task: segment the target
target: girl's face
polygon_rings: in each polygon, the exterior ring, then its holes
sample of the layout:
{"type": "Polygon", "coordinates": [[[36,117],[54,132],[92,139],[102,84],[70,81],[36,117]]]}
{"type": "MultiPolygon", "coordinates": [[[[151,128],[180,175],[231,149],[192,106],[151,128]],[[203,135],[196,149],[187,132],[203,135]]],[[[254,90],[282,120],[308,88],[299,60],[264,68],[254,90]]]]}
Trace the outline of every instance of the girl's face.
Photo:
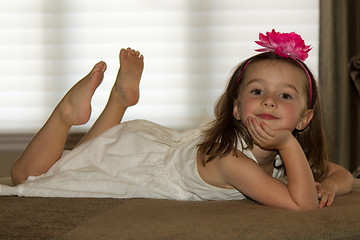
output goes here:
{"type": "Polygon", "coordinates": [[[291,132],[296,129],[301,130],[305,129],[312,118],[313,114],[313,110],[309,110],[307,106],[307,97],[305,85],[307,77],[303,70],[287,62],[272,60],[262,60],[248,65],[242,82],[239,87],[239,96],[234,105],[234,117],[245,124],[248,117],[256,118],[259,122],[264,121],[271,129],[287,129],[291,132]]]}

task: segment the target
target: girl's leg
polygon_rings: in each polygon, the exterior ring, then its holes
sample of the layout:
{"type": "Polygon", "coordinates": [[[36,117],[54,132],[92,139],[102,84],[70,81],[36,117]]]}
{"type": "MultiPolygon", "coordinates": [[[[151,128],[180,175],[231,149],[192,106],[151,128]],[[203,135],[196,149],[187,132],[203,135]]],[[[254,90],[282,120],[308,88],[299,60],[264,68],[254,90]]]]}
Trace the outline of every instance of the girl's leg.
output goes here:
{"type": "Polygon", "coordinates": [[[79,143],[80,144],[93,138],[101,134],[110,128],[120,123],[127,108],[137,103],[139,99],[139,84],[143,69],[143,56],[138,52],[129,48],[120,50],[120,68],[114,85],[112,89],[106,106],[102,113],[89,131],[79,143]]]}
{"type": "Polygon", "coordinates": [[[28,176],[37,176],[44,173],[61,157],[68,133],[72,125],[80,125],[84,124],[89,120],[91,112],[91,106],[90,104],[93,93],[102,81],[106,68],[106,64],[103,62],[99,62],[94,67],[90,73],[71,88],[57,106],[46,123],[31,141],[21,156],[14,164],[12,168],[11,174],[14,184],[19,184],[25,182],[28,176]]]}

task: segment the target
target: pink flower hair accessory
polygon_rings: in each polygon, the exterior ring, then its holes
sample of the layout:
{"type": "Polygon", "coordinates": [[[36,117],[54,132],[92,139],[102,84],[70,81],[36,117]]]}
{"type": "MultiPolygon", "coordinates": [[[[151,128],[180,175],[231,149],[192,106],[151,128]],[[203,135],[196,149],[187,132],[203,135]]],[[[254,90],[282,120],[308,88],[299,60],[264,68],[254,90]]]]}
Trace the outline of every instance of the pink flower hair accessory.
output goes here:
{"type": "Polygon", "coordinates": [[[259,33],[259,41],[254,41],[259,45],[263,47],[255,51],[264,52],[273,52],[278,55],[285,58],[291,57],[303,61],[308,57],[308,52],[311,50],[310,45],[306,45],[302,37],[294,32],[288,33],[282,33],[276,32],[274,29],[270,32],[266,32],[266,35],[259,33]]]}
{"type": "MultiPolygon", "coordinates": [[[[309,106],[307,107],[311,108],[312,100],[313,96],[312,81],[311,77],[308,71],[302,62],[307,59],[309,50],[311,50],[310,45],[306,45],[302,37],[294,32],[288,33],[278,33],[273,28],[271,32],[266,32],[266,37],[263,33],[259,33],[259,41],[254,41],[258,44],[264,48],[257,49],[254,51],[263,52],[273,52],[278,56],[286,58],[290,58],[297,62],[304,70],[308,78],[309,82],[310,93],[309,106]]],[[[251,61],[250,58],[245,64],[241,71],[239,76],[238,83],[239,83],[244,71],[247,66],[251,61]]]]}

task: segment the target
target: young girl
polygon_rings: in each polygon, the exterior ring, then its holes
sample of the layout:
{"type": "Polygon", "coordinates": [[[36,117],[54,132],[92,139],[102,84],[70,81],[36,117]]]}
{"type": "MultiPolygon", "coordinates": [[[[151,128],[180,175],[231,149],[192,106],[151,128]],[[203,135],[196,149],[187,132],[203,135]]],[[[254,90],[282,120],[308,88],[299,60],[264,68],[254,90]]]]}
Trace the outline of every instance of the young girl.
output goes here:
{"type": "Polygon", "coordinates": [[[264,35],[260,34],[259,44],[263,46],[262,53],[245,60],[233,74],[215,109],[215,120],[206,126],[183,132],[166,128],[144,120],[137,120],[119,124],[127,108],[136,104],[139,98],[139,84],[143,68],[143,55],[131,49],[122,49],[120,53],[120,69],[105,109],[87,134],[73,150],[62,153],[70,126],[86,123],[90,116],[92,95],[102,80],[107,65],[100,61],[88,75],[78,82],[64,97],[55,109],[47,122],[31,142],[12,168],[12,179],[16,186],[13,194],[28,196],[151,198],[164,198],[182,200],[225,200],[249,198],[266,205],[296,210],[306,210],[332,205],[335,195],[350,193],[352,189],[353,179],[351,174],[343,168],[327,161],[317,85],[310,71],[303,62],[310,49],[296,33],[282,34],[273,31],[264,35]],[[286,172],[287,185],[278,179],[286,172]]]}

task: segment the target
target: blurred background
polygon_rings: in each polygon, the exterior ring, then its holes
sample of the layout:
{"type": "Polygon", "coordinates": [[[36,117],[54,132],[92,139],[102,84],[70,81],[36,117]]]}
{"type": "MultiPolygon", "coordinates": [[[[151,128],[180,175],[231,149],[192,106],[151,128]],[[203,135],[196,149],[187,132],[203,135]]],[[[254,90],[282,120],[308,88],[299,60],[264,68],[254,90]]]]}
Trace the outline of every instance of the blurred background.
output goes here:
{"type": "Polygon", "coordinates": [[[329,148],[330,160],[339,164],[352,171],[360,167],[360,92],[356,86],[360,86],[360,0],[354,0],[250,0],[108,0],[0,0],[0,176],[8,175],[12,163],[24,149],[32,137],[44,123],[64,94],[80,79],[87,74],[96,62],[104,60],[108,65],[104,81],[93,97],[93,113],[88,125],[73,128],[68,141],[72,146],[91,125],[103,109],[119,68],[118,54],[121,48],[131,47],[140,51],[145,57],[145,66],[140,87],[141,95],[138,105],[127,110],[124,120],[146,119],[171,128],[184,129],[196,127],[204,108],[212,117],[214,104],[223,91],[231,73],[240,62],[256,53],[258,34],[275,29],[280,32],[296,31],[313,47],[306,62],[319,81],[323,108],[324,122],[329,148]]]}
{"type": "Polygon", "coordinates": [[[317,76],[318,72],[319,12],[319,2],[312,0],[254,0],[250,1],[228,0],[217,1],[213,0],[98,0],[14,0],[10,1],[0,0],[0,134],[34,134],[41,127],[68,89],[89,72],[95,63],[102,60],[108,64],[105,79],[93,98],[93,113],[88,125],[73,128],[72,132],[82,132],[87,130],[101,112],[105,104],[119,68],[118,54],[120,49],[130,47],[138,50],[145,56],[145,66],[141,83],[141,97],[138,105],[128,110],[124,120],[137,119],[147,119],[166,126],[178,129],[185,129],[195,127],[204,108],[212,116],[215,102],[222,92],[234,67],[246,58],[254,55],[259,32],[265,33],[273,28],[281,33],[294,31],[302,36],[313,48],[306,62],[317,76]]]}

